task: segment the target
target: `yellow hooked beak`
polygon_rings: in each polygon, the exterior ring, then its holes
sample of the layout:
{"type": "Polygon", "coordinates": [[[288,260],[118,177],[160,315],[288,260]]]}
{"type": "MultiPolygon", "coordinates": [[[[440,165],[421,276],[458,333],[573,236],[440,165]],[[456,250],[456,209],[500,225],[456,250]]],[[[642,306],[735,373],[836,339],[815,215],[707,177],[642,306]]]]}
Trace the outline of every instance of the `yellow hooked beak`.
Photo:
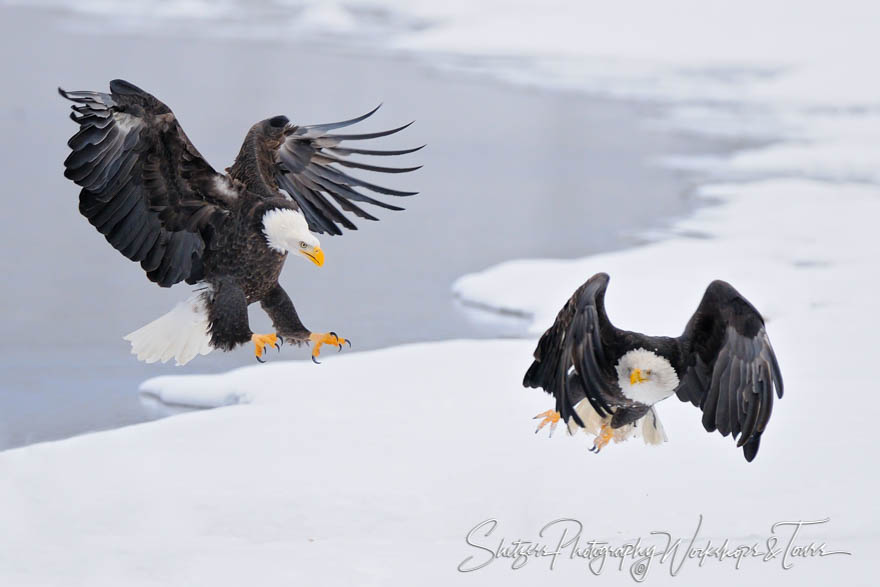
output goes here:
{"type": "Polygon", "coordinates": [[[302,254],[319,267],[323,265],[325,258],[322,250],[319,246],[311,252],[301,251],[302,254]]]}
{"type": "Polygon", "coordinates": [[[647,378],[642,377],[642,371],[639,369],[634,369],[631,374],[630,381],[631,385],[633,385],[647,381],[647,378]]]}

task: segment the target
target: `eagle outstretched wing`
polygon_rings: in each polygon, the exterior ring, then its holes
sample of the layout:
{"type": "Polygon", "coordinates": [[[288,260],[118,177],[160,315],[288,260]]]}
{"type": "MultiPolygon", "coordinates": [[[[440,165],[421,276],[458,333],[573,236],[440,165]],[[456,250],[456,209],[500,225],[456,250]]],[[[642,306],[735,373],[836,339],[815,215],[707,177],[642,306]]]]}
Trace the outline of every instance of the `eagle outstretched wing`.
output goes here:
{"type": "Polygon", "coordinates": [[[111,245],[132,261],[139,262],[150,280],[165,288],[183,280],[194,283],[202,277],[201,256],[236,196],[229,178],[216,172],[203,158],[189,140],[169,108],[150,94],[123,80],[112,80],[109,94],[89,91],[59,91],[62,96],[74,102],[71,117],[81,128],[68,142],[72,152],[65,161],[65,176],[81,186],[80,211],[106,238],[111,245]]]}
{"type": "Polygon", "coordinates": [[[723,281],[714,281],[708,287],[699,306],[679,340],[686,367],[675,392],[681,401],[689,401],[702,410],[704,427],[709,433],[717,429],[723,436],[733,434],[747,461],[752,461],[757,453],[762,435],[772,412],[774,387],[779,398],[783,396],[783,384],[779,367],[764,326],[764,321],[756,309],[729,284],[723,281]]]}
{"type": "Polygon", "coordinates": [[[600,273],[593,276],[577,290],[558,314],[554,323],[542,336],[534,353],[534,361],[526,373],[523,382],[524,387],[541,388],[556,398],[556,410],[565,423],[571,416],[580,427],[584,425],[574,408],[578,401],[586,397],[595,411],[603,418],[612,412],[605,398],[612,395],[616,377],[615,373],[609,373],[600,366],[608,364],[602,339],[612,338],[610,331],[614,329],[607,317],[604,306],[604,298],[609,279],[608,274],[600,273]]]}
{"type": "Polygon", "coordinates": [[[275,179],[279,187],[288,193],[305,216],[311,231],[336,235],[343,234],[339,225],[352,230],[358,229],[341,211],[350,212],[361,218],[379,220],[354,202],[366,203],[392,210],[404,209],[368,196],[355,188],[363,188],[376,193],[393,196],[411,196],[417,193],[386,188],[352,176],[338,169],[335,165],[370,171],[388,173],[403,173],[416,170],[421,166],[400,168],[374,165],[348,160],[348,155],[389,156],[402,155],[417,151],[424,147],[398,150],[377,150],[340,147],[342,142],[371,139],[391,135],[408,127],[411,123],[390,130],[359,134],[335,134],[330,131],[363,121],[377,111],[378,107],[361,116],[341,122],[300,126],[287,124],[283,134],[284,138],[275,149],[275,179]],[[337,209],[330,200],[334,201],[342,210],[337,209]]]}

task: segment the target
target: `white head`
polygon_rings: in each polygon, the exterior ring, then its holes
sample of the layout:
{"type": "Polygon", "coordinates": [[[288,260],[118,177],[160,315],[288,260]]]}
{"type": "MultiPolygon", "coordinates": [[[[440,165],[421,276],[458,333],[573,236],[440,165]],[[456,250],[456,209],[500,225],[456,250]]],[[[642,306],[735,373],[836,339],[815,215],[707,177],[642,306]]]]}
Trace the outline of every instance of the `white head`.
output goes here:
{"type": "Polygon", "coordinates": [[[264,234],[269,248],[281,253],[292,252],[301,256],[320,266],[324,264],[324,254],[320,247],[320,242],[308,229],[308,223],[301,212],[288,209],[274,209],[265,213],[262,220],[264,234]]]}
{"type": "Polygon", "coordinates": [[[649,350],[639,348],[627,352],[621,357],[616,366],[618,377],[618,383],[623,393],[627,398],[647,405],[651,405],[668,397],[672,394],[680,382],[677,374],[669,361],[663,357],[649,350]]]}

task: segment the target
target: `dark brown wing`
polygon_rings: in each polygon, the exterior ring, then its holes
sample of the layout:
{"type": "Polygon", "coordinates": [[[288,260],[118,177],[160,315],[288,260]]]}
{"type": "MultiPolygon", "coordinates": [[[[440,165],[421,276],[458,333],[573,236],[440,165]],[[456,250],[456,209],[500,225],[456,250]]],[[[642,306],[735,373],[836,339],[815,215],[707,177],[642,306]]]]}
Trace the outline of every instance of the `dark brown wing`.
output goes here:
{"type": "Polygon", "coordinates": [[[556,398],[556,410],[565,422],[572,416],[578,425],[584,426],[573,407],[585,396],[597,413],[604,417],[612,412],[607,400],[616,394],[616,375],[606,371],[609,361],[605,355],[605,344],[619,336],[607,317],[604,306],[604,296],[609,280],[608,274],[600,273],[593,276],[576,291],[556,317],[554,324],[543,334],[534,352],[534,360],[524,377],[523,383],[524,387],[541,388],[556,398]]]}
{"type": "Polygon", "coordinates": [[[189,140],[169,108],[153,96],[122,80],[110,81],[110,94],[87,91],[68,92],[59,88],[60,95],[74,102],[71,117],[81,128],[68,142],[72,152],[65,161],[65,176],[81,186],[80,211],[104,235],[110,244],[129,259],[140,263],[150,280],[166,288],[184,279],[192,283],[201,278],[201,254],[228,213],[227,208],[237,196],[228,177],[217,173],[202,157],[189,140]]]}
{"type": "Polygon", "coordinates": [[[352,230],[357,228],[343,212],[350,212],[361,218],[379,220],[354,203],[366,203],[392,210],[404,209],[367,196],[356,188],[362,188],[376,193],[393,196],[409,196],[417,193],[386,188],[360,179],[341,171],[338,166],[385,173],[403,173],[416,170],[421,166],[401,168],[374,165],[348,160],[348,155],[393,156],[415,152],[423,147],[399,150],[376,150],[340,147],[340,143],[388,136],[407,128],[411,123],[391,130],[360,134],[333,134],[328,131],[358,123],[372,115],[379,107],[365,114],[349,120],[333,123],[302,126],[289,125],[284,132],[285,138],[277,148],[275,178],[278,186],[290,195],[305,215],[311,231],[338,235],[343,233],[339,225],[352,230]]]}
{"type": "Polygon", "coordinates": [[[679,340],[686,366],[676,393],[681,401],[689,401],[702,410],[704,428],[710,432],[717,430],[724,436],[731,434],[738,439],[737,446],[742,447],[746,461],[752,461],[756,456],[761,438],[772,412],[774,388],[780,399],[784,393],[780,370],[761,316],[756,309],[729,284],[722,281],[714,281],[707,289],[699,306],[679,340]]]}

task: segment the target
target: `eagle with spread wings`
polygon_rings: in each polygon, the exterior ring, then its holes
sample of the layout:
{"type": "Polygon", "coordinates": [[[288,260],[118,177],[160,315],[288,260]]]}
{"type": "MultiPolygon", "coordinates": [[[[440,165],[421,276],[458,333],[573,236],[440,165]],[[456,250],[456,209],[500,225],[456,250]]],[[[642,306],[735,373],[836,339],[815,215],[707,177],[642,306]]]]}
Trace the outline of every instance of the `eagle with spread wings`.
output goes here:
{"type": "Polygon", "coordinates": [[[58,90],[63,97],[73,101],[71,117],[80,128],[67,143],[72,151],[65,161],[65,176],[80,186],[79,210],[116,250],[141,265],[150,281],[167,288],[181,281],[200,285],[195,294],[165,315],[126,336],[138,358],[148,362],[175,360],[179,365],[214,349],[229,350],[252,341],[256,358],[261,362],[267,348],[287,341],[310,344],[315,363],[323,345],[341,346],[351,342],[333,332],[316,333],[306,329],[278,278],[287,257],[295,254],[321,267],[325,256],[314,233],[335,235],[357,228],[346,213],[363,219],[377,220],[362,204],[398,211],[403,209],[365,194],[364,190],[397,198],[416,194],[375,185],[342,171],[340,167],[387,173],[411,172],[419,167],[385,167],[351,160],[350,155],[395,156],[421,149],[381,150],[345,147],[341,144],[391,135],[410,125],[373,133],[345,134],[332,132],[370,117],[379,107],[357,118],[328,124],[296,125],[283,115],[269,118],[252,125],[233,165],[222,174],[210,166],[187,137],[172,111],[158,99],[125,80],[110,81],[110,93],[58,90]],[[256,335],[249,328],[247,307],[257,301],[270,317],[277,332],[256,335]]]}
{"type": "Polygon", "coordinates": [[[754,306],[728,283],[717,279],[708,286],[699,305],[680,337],[651,336],[614,327],[605,311],[605,295],[610,277],[599,272],[578,288],[558,314],[553,325],[541,337],[523,381],[525,387],[541,388],[555,397],[555,408],[535,417],[541,419],[538,429],[565,421],[571,434],[580,428],[596,437],[591,451],[598,452],[611,441],[620,442],[638,434],[649,444],[659,444],[667,440],[654,405],[673,395],[700,408],[704,430],[733,436],[748,462],[755,458],[772,412],[775,392],[779,399],[783,394],[783,378],[762,317],[754,306]]]}

